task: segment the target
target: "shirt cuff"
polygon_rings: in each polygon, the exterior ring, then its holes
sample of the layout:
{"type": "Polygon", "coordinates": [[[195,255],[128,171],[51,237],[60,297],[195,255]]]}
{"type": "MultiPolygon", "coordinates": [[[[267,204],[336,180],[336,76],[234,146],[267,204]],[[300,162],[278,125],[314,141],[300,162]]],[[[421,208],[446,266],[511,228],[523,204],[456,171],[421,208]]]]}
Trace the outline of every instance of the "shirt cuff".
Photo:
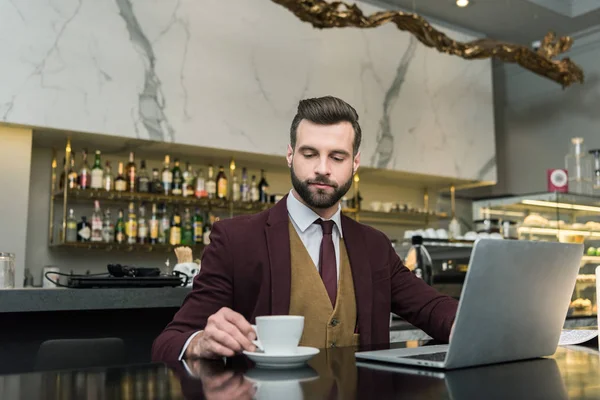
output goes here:
{"type": "MultiPolygon", "coordinates": [[[[182,360],[185,354],[186,350],[188,346],[195,336],[199,334],[199,333],[203,331],[198,331],[194,333],[193,333],[187,340],[183,346],[183,347],[178,359],[180,361],[182,360]]],[[[187,370],[187,365],[186,368],[187,370]]]]}

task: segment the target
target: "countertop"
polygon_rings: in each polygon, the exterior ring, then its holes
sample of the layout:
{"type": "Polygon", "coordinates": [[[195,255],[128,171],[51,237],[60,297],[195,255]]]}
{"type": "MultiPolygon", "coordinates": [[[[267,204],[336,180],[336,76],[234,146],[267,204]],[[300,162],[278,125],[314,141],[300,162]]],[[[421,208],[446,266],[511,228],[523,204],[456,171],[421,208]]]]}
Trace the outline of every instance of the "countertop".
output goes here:
{"type": "Polygon", "coordinates": [[[59,311],[129,309],[180,307],[186,295],[190,292],[192,288],[179,287],[175,288],[169,287],[162,288],[107,288],[77,289],[55,288],[50,289],[34,288],[0,290],[0,313],[59,311]]]}
{"type": "MultiPolygon", "coordinates": [[[[288,370],[269,370],[257,368],[243,356],[227,360],[227,366],[221,361],[192,361],[187,367],[194,377],[179,363],[170,365],[156,364],[139,365],[120,368],[105,368],[59,371],[0,376],[0,391],[5,398],[49,399],[80,398],[115,399],[119,398],[142,399],[218,399],[283,398],[287,400],[306,399],[395,399],[399,398],[424,399],[600,399],[600,356],[597,349],[579,347],[561,348],[553,355],[547,358],[442,372],[434,370],[366,363],[357,364],[354,356],[355,348],[324,349],[303,368],[288,370]]],[[[401,343],[392,347],[406,347],[401,343]]]]}

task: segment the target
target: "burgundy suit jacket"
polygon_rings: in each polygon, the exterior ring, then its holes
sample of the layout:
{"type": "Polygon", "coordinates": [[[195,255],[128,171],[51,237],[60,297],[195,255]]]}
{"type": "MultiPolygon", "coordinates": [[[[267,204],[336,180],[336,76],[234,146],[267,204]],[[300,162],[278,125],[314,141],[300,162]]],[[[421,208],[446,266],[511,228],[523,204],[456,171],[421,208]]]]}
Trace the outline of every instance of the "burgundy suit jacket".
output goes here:
{"type": "MultiPolygon", "coordinates": [[[[269,210],[257,214],[222,220],[213,225],[210,244],[204,250],[199,274],[194,278],[193,288],[172,320],[154,342],[152,349],[152,360],[165,362],[177,360],[187,339],[195,332],[204,328],[209,317],[223,307],[228,307],[243,315],[252,324],[259,315],[285,315],[289,313],[291,285],[291,257],[286,196],[269,210]]],[[[350,261],[354,285],[361,345],[389,343],[389,316],[392,311],[437,340],[447,342],[458,305],[457,301],[434,290],[405,267],[386,236],[381,232],[342,215],[342,225],[343,237],[350,261]]]]}

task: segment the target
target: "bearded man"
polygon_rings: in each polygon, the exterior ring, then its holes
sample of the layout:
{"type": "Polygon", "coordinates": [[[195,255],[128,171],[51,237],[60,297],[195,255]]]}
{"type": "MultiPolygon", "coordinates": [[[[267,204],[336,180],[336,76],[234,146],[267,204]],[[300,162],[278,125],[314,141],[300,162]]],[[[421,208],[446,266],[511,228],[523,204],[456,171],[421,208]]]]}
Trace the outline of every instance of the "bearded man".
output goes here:
{"type": "Polygon", "coordinates": [[[167,362],[189,358],[216,358],[233,356],[243,351],[254,351],[255,333],[251,325],[258,315],[301,315],[306,318],[300,345],[320,348],[389,343],[389,316],[392,311],[439,341],[448,342],[458,305],[457,301],[434,290],[405,267],[386,236],[376,229],[359,223],[341,213],[340,200],[349,190],[360,163],[361,130],[355,109],[339,98],[328,96],[301,100],[291,126],[287,157],[293,190],[269,210],[257,214],[222,220],[214,224],[209,244],[204,250],[200,272],[194,279],[192,290],[173,319],[155,341],[152,350],[152,360],[167,362]]]}

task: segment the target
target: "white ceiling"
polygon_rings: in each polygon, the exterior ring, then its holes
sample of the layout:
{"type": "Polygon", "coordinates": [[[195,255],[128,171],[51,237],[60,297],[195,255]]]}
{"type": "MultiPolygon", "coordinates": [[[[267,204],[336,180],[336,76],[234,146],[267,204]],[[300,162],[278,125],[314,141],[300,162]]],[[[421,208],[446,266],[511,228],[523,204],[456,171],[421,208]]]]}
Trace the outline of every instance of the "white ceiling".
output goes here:
{"type": "Polygon", "coordinates": [[[464,8],[456,7],[456,0],[362,0],[390,9],[401,9],[455,25],[475,32],[482,33],[491,38],[525,44],[529,44],[534,41],[541,40],[548,31],[553,30],[560,36],[571,34],[600,26],[600,0],[471,0],[471,4],[464,8]]]}

